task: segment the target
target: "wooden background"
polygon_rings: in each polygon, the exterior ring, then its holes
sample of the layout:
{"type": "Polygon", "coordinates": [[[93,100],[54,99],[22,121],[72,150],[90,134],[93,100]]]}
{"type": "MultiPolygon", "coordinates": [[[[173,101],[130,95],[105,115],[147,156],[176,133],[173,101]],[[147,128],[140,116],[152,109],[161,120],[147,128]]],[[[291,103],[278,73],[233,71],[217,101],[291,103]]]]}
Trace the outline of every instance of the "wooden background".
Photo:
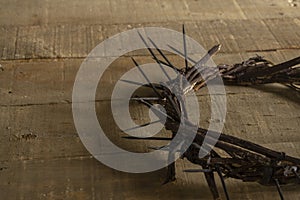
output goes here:
{"type": "MultiPolygon", "coordinates": [[[[291,6],[287,0],[218,0],[208,1],[200,0],[146,1],[98,0],[84,1],[30,0],[26,1],[0,0],[0,180],[0,199],[147,199],[210,199],[211,195],[202,174],[186,174],[181,170],[195,167],[183,159],[177,162],[177,180],[173,183],[162,186],[166,170],[143,174],[129,174],[116,171],[105,166],[93,158],[82,145],[74,126],[71,107],[72,88],[77,71],[82,61],[97,44],[114,34],[137,27],[154,26],[169,28],[180,31],[183,22],[186,26],[186,33],[208,49],[219,42],[223,45],[221,52],[213,59],[217,63],[236,63],[255,55],[259,54],[276,63],[297,57],[300,53],[300,1],[297,6],[291,6]]],[[[283,151],[294,156],[300,157],[300,138],[299,134],[300,122],[300,94],[286,87],[276,84],[257,87],[246,87],[226,86],[227,98],[227,114],[224,132],[255,142],[279,151],[283,151]]],[[[129,56],[124,56],[112,64],[100,86],[97,96],[98,116],[102,116],[109,112],[109,93],[117,77],[133,66],[129,56]]],[[[228,180],[228,190],[232,199],[279,199],[276,188],[261,186],[255,183],[244,183],[240,181],[228,180]]],[[[130,142],[119,139],[119,132],[115,127],[111,118],[100,123],[106,125],[109,130],[110,137],[125,147],[135,150],[146,150],[148,145],[144,142],[130,142]]],[[[197,95],[201,106],[201,124],[206,127],[209,117],[209,98],[204,90],[197,95]]],[[[282,190],[287,199],[300,199],[299,186],[283,186],[282,190]]],[[[149,54],[145,51],[134,55],[139,62],[150,62],[149,54]]],[[[136,117],[145,120],[142,107],[136,107],[136,117]]],[[[184,62],[175,57],[170,56],[173,62],[180,66],[184,62]]]]}

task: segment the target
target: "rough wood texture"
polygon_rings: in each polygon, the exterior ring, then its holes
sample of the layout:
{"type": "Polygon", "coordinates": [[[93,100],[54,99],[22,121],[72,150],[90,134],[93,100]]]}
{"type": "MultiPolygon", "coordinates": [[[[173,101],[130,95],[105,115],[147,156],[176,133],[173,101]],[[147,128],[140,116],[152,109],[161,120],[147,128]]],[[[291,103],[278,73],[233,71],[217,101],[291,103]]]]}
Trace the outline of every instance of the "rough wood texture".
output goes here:
{"type": "MultiPolygon", "coordinates": [[[[213,59],[217,63],[233,64],[252,57],[258,53],[277,64],[300,55],[300,7],[292,7],[284,0],[260,1],[256,0],[204,1],[155,1],[151,3],[138,1],[127,2],[118,0],[110,1],[70,1],[62,3],[57,1],[4,1],[0,1],[0,54],[2,70],[0,69],[0,192],[2,199],[191,199],[209,199],[211,195],[203,174],[184,174],[181,170],[194,166],[181,160],[177,164],[178,178],[176,182],[161,187],[165,174],[165,170],[146,174],[128,174],[115,171],[103,165],[90,156],[79,139],[74,127],[70,103],[74,78],[83,59],[93,47],[106,38],[120,32],[134,27],[151,26],[158,26],[170,28],[180,31],[182,22],[186,23],[186,32],[207,49],[220,42],[223,46],[222,51],[213,59]]],[[[226,117],[225,132],[260,144],[296,157],[300,157],[300,144],[299,129],[300,119],[299,94],[282,85],[275,84],[263,86],[252,87],[226,86],[228,112],[226,117]]],[[[97,96],[99,113],[107,112],[111,90],[116,79],[133,65],[129,58],[125,57],[115,61],[102,82],[104,90],[100,88],[97,96]]],[[[227,185],[232,199],[273,199],[277,192],[275,187],[264,187],[254,183],[243,183],[233,180],[227,185]]],[[[204,91],[197,94],[201,107],[201,125],[207,126],[210,112],[208,94],[204,91]]],[[[143,150],[147,148],[144,142],[131,144],[120,139],[118,130],[112,129],[110,137],[125,148],[143,150]]],[[[283,191],[287,199],[300,199],[299,187],[283,186],[283,191]]],[[[145,51],[138,54],[137,59],[140,63],[150,61],[145,51]]],[[[142,108],[136,108],[136,117],[146,120],[142,108]]],[[[104,123],[109,129],[114,122],[108,118],[104,123]]],[[[183,61],[173,57],[174,62],[183,65],[183,61]]]]}

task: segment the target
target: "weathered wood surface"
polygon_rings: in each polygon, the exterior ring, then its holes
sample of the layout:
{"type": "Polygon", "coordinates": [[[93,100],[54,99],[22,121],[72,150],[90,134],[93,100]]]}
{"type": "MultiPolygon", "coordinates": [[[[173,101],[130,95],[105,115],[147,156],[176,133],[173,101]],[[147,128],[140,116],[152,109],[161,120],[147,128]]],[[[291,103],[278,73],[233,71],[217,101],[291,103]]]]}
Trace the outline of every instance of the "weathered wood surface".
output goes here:
{"type": "MultiPolygon", "coordinates": [[[[44,25],[24,26],[4,26],[0,28],[0,57],[4,60],[43,58],[83,58],[98,44],[106,38],[123,31],[131,29],[135,27],[156,26],[174,29],[181,32],[181,22],[149,22],[151,23],[136,24],[132,23],[114,25],[98,24],[94,25],[84,24],[44,25]]],[[[296,18],[268,19],[230,19],[202,20],[189,21],[185,23],[188,35],[208,49],[217,43],[222,44],[221,53],[228,53],[237,54],[240,52],[254,52],[299,49],[300,43],[300,17],[296,18]]]]}
{"type": "MultiPolygon", "coordinates": [[[[195,167],[184,160],[177,163],[178,180],[168,185],[160,186],[165,176],[165,170],[146,174],[127,174],[108,168],[91,157],[82,144],[76,132],[72,118],[71,101],[72,89],[77,70],[85,56],[100,42],[116,33],[136,27],[151,26],[159,26],[180,30],[183,21],[186,25],[187,34],[195,39],[207,49],[219,42],[223,45],[222,51],[213,59],[217,63],[237,63],[258,53],[277,64],[300,55],[300,7],[290,7],[287,1],[274,0],[270,1],[195,1],[169,1],[151,3],[134,1],[130,4],[122,1],[94,1],[87,3],[80,1],[61,3],[54,1],[32,1],[27,2],[1,1],[0,11],[0,54],[2,70],[0,69],[0,192],[2,199],[191,199],[210,199],[211,195],[202,174],[184,174],[181,170],[195,167]]],[[[300,139],[299,135],[300,119],[300,95],[284,86],[274,85],[247,87],[227,86],[227,114],[224,132],[295,156],[300,157],[300,139]]],[[[116,79],[134,64],[127,56],[115,61],[100,84],[105,89],[99,89],[97,96],[98,114],[108,112],[110,92],[116,79]]],[[[276,187],[264,187],[254,183],[243,183],[232,179],[227,186],[232,199],[274,199],[277,194],[276,187]]],[[[209,97],[204,89],[198,96],[201,107],[201,125],[207,126],[209,118],[209,97]]],[[[140,150],[146,150],[145,142],[130,143],[119,138],[119,133],[114,127],[110,133],[112,139],[125,148],[140,150]]],[[[288,199],[300,199],[299,186],[283,186],[283,192],[288,199]]],[[[151,61],[146,51],[136,54],[139,63],[151,61]]],[[[136,110],[136,117],[148,120],[139,106],[136,110]]],[[[108,118],[104,123],[109,129],[114,122],[108,118]]],[[[183,66],[183,61],[175,57],[170,58],[176,63],[183,66]]]]}

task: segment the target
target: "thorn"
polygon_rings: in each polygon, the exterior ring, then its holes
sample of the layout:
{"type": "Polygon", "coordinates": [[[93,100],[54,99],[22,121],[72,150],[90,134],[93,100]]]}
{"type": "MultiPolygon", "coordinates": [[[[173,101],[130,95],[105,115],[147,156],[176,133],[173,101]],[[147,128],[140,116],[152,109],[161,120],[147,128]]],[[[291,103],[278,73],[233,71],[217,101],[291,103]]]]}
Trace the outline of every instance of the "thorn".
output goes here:
{"type": "Polygon", "coordinates": [[[215,55],[219,50],[220,52],[220,50],[222,46],[221,44],[218,44],[214,46],[208,51],[209,56],[210,55],[211,56],[215,55]]]}
{"type": "Polygon", "coordinates": [[[148,86],[141,83],[133,81],[128,80],[120,79],[120,81],[132,84],[142,86],[146,86],[146,87],[148,86]]]}
{"type": "Polygon", "coordinates": [[[187,71],[188,70],[188,66],[187,53],[186,41],[185,28],[184,24],[182,25],[183,39],[184,50],[185,64],[185,70],[187,71]]]}
{"type": "Polygon", "coordinates": [[[159,93],[155,87],[150,81],[146,75],[138,64],[135,60],[135,59],[131,57],[132,60],[141,73],[152,88],[157,95],[162,99],[162,97],[160,93],[159,93]]]}
{"type": "Polygon", "coordinates": [[[195,63],[195,68],[199,68],[200,70],[200,67],[206,63],[207,63],[207,61],[221,49],[221,44],[220,44],[213,46],[196,64],[195,63]]]}
{"type": "Polygon", "coordinates": [[[144,127],[150,125],[160,122],[161,122],[161,120],[157,120],[155,121],[143,124],[138,126],[123,130],[123,132],[125,132],[133,130],[144,127]]]}
{"type": "Polygon", "coordinates": [[[171,67],[173,69],[177,72],[178,72],[178,70],[168,59],[163,53],[157,46],[152,39],[148,37],[149,40],[155,48],[157,50],[167,63],[165,63],[159,60],[159,61],[167,66],[171,67]]]}
{"type": "Polygon", "coordinates": [[[121,137],[125,139],[136,140],[152,140],[167,141],[171,141],[172,139],[173,138],[161,137],[156,137],[142,138],[131,136],[123,136],[121,137]]]}
{"type": "Polygon", "coordinates": [[[160,150],[166,146],[156,147],[149,146],[148,148],[154,150],[160,150]]]}
{"type": "MultiPolygon", "coordinates": [[[[170,148],[167,144],[166,146],[156,147],[147,147],[150,149],[157,150],[166,151],[170,152],[170,148]]],[[[182,153],[182,151],[178,150],[177,150],[174,152],[182,153]]]]}
{"type": "Polygon", "coordinates": [[[281,200],[285,200],[284,199],[280,185],[278,179],[274,179],[276,186],[277,189],[280,196],[281,200]]]}
{"type": "Polygon", "coordinates": [[[157,65],[158,63],[160,67],[163,72],[170,82],[171,79],[161,64],[158,59],[155,55],[153,51],[151,49],[148,44],[138,30],[138,33],[143,42],[152,56],[157,63],[157,65]]]}
{"type": "Polygon", "coordinates": [[[158,100],[156,101],[161,100],[160,98],[156,97],[134,97],[129,100],[141,101],[142,100],[153,101],[158,100]]]}
{"type": "MultiPolygon", "coordinates": [[[[184,56],[184,53],[181,52],[175,48],[169,45],[167,45],[168,47],[177,53],[182,56],[184,56]]],[[[198,62],[189,57],[186,58],[194,64],[195,64],[198,62]]]]}
{"type": "Polygon", "coordinates": [[[204,173],[213,172],[209,169],[186,169],[188,170],[183,170],[183,172],[192,173],[198,173],[199,172],[204,173]]]}
{"type": "Polygon", "coordinates": [[[223,176],[218,166],[217,166],[216,170],[217,168],[217,172],[220,178],[224,192],[225,192],[226,199],[229,200],[230,200],[228,192],[226,186],[223,176]]]}

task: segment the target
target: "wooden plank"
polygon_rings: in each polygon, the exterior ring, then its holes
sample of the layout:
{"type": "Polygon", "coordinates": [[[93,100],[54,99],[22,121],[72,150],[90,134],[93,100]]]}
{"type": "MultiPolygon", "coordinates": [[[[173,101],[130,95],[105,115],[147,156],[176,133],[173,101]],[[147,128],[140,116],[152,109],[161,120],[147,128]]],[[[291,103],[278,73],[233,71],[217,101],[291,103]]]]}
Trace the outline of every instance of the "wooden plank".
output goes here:
{"type": "Polygon", "coordinates": [[[7,0],[0,1],[0,25],[10,26],[11,25],[20,25],[24,26],[48,24],[104,24],[108,25],[117,24],[133,24],[153,23],[157,22],[161,23],[170,22],[196,21],[203,20],[230,19],[264,19],[288,17],[300,17],[299,7],[291,7],[287,1],[269,0],[270,1],[250,0],[227,0],[229,1],[215,0],[211,2],[200,0],[173,0],[171,4],[168,0],[158,1],[134,0],[129,3],[125,1],[115,0],[109,2],[93,0],[88,3],[77,0],[63,3],[57,0],[50,1],[46,0],[39,1],[34,0],[23,2],[19,2],[7,0]],[[9,10],[15,12],[7,12],[9,10]]]}
{"type": "Polygon", "coordinates": [[[287,20],[275,19],[270,20],[268,19],[263,20],[274,36],[281,46],[281,48],[285,48],[288,47],[292,49],[295,48],[299,48],[300,44],[300,21],[297,17],[288,21],[287,20]]]}
{"type": "Polygon", "coordinates": [[[18,27],[1,27],[0,30],[0,53],[1,59],[12,59],[16,53],[16,44],[18,36],[18,27]]]}
{"type": "MultiPolygon", "coordinates": [[[[5,70],[0,72],[0,81],[1,105],[15,105],[38,104],[61,103],[71,102],[71,97],[73,85],[75,80],[76,74],[83,60],[84,59],[61,59],[53,61],[51,60],[27,61],[16,62],[14,61],[9,61],[1,62],[2,68],[5,70]]],[[[128,70],[135,66],[129,57],[121,57],[113,62],[104,74],[100,84],[104,84],[103,87],[98,87],[98,91],[97,100],[109,100],[111,96],[111,92],[117,80],[128,70]]],[[[228,64],[239,63],[246,59],[255,56],[255,53],[229,54],[219,53],[214,58],[215,64],[228,64]]],[[[260,52],[259,55],[263,56],[276,64],[298,56],[300,51],[282,50],[284,51],[264,52],[260,52]]],[[[139,64],[142,64],[154,62],[149,55],[146,56],[137,56],[136,58],[139,64]]],[[[168,56],[174,64],[179,67],[184,65],[183,59],[176,56],[168,56]]],[[[243,89],[237,91],[243,94],[246,93],[255,93],[243,88],[243,89]]]]}
{"type": "MultiPolygon", "coordinates": [[[[3,42],[1,50],[2,59],[23,59],[46,58],[85,58],[91,50],[103,40],[116,34],[135,27],[142,27],[138,24],[119,25],[106,26],[100,25],[69,25],[47,26],[40,26],[18,27],[14,28],[8,27],[2,27],[0,38],[4,41],[11,42],[7,44],[3,42]],[[13,35],[11,40],[6,40],[6,34],[13,35]]],[[[218,43],[223,45],[221,52],[231,53],[267,51],[281,49],[300,49],[299,23],[300,18],[285,18],[283,19],[269,19],[263,21],[259,19],[247,20],[220,20],[192,22],[186,24],[187,34],[202,45],[207,49],[218,43]]],[[[174,29],[181,32],[181,25],[177,23],[165,23],[161,24],[153,23],[147,23],[143,26],[162,26],[166,28],[174,29]]]]}

